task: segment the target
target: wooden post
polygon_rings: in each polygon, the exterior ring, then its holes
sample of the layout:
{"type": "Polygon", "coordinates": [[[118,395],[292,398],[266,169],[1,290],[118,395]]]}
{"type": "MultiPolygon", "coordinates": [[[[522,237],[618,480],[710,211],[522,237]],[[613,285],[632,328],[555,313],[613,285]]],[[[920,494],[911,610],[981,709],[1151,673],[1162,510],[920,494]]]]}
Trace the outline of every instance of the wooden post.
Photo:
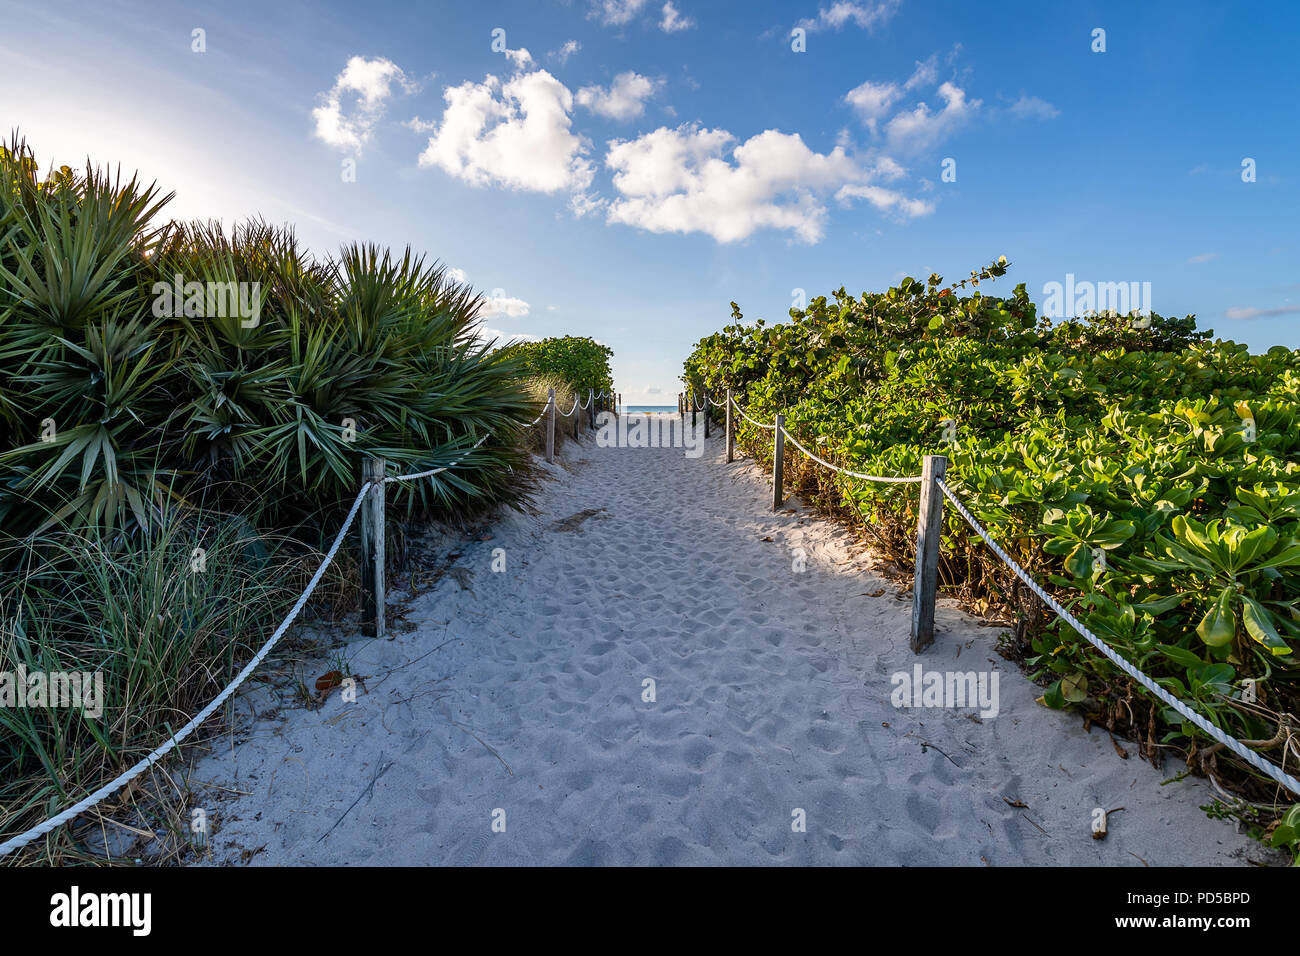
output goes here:
{"type": "Polygon", "coordinates": [[[697,415],[696,406],[697,404],[693,389],[688,395],[689,406],[691,414],[691,424],[693,433],[697,426],[697,415]]]}
{"type": "Polygon", "coordinates": [[[549,405],[547,419],[546,442],[546,461],[554,462],[556,414],[556,403],[555,388],[550,388],[548,394],[548,401],[549,405]]]}
{"type": "Polygon", "coordinates": [[[372,483],[361,509],[361,521],[362,631],[365,636],[380,638],[385,637],[385,558],[386,554],[385,515],[385,490],[384,486],[385,458],[366,458],[363,470],[363,480],[372,483]]]}
{"type": "Polygon", "coordinates": [[[679,415],[684,428],[685,403],[684,402],[683,393],[679,393],[678,397],[679,415]]]}
{"type": "Polygon", "coordinates": [[[619,409],[623,407],[623,401],[621,393],[616,393],[615,414],[619,414],[619,409]]]}
{"type": "Polygon", "coordinates": [[[704,391],[704,436],[706,440],[710,437],[711,406],[709,403],[709,394],[707,388],[704,391]]]}
{"type": "Polygon", "coordinates": [[[923,460],[914,578],[914,589],[910,645],[912,650],[919,653],[933,642],[937,574],[943,518],[943,494],[936,481],[946,475],[947,457],[940,455],[927,455],[923,460]]]}
{"type": "Polygon", "coordinates": [[[734,425],[732,415],[732,389],[728,388],[727,393],[725,424],[726,460],[729,464],[734,461],[734,425]]]}
{"type": "Polygon", "coordinates": [[[773,496],[773,511],[779,510],[783,500],[783,484],[784,414],[778,413],[775,418],[773,496]]]}
{"type": "Polygon", "coordinates": [[[589,428],[595,429],[596,404],[594,396],[594,390],[589,388],[588,416],[588,422],[589,428]]]}

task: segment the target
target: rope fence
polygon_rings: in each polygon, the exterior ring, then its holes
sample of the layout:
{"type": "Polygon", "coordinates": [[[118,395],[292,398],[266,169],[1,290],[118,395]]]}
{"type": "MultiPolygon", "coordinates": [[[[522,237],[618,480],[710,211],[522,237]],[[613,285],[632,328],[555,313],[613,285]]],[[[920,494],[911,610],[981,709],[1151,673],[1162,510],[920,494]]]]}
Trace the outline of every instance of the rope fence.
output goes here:
{"type": "MultiPolygon", "coordinates": [[[[832,471],[862,480],[880,483],[915,483],[921,486],[914,570],[912,622],[909,646],[918,654],[934,640],[934,612],[938,583],[938,566],[945,496],[988,547],[1045,605],[1118,668],[1206,734],[1295,795],[1300,797],[1300,780],[1285,771],[1287,747],[1295,747],[1295,738],[1289,734],[1283,736],[1283,766],[1273,763],[1202,716],[1105,643],[1056,600],[1005,552],[979,523],[946,482],[947,456],[924,455],[921,476],[881,476],[858,473],[832,464],[809,451],[785,427],[784,414],[778,412],[772,425],[756,421],[741,408],[728,388],[726,407],[726,461],[734,462],[735,424],[731,410],[756,427],[773,431],[773,511],[779,510],[783,502],[784,442],[786,438],[806,456],[832,471]]],[[[682,395],[678,404],[684,408],[682,395]]]]}
{"type": "MultiPolygon", "coordinates": [[[[162,744],[117,777],[64,810],[29,829],[0,843],[0,858],[22,848],[82,814],[121,789],[166,756],[220,708],[266,658],[300,614],[339,551],[343,541],[360,513],[361,519],[362,629],[365,636],[385,637],[385,486],[390,483],[424,479],[456,467],[490,438],[491,432],[484,435],[461,457],[444,466],[405,475],[385,475],[386,460],[373,456],[364,460],[362,484],[322,562],[287,615],[249,662],[215,698],[162,744]]],[[[551,388],[541,413],[526,428],[532,428],[547,417],[547,460],[554,461],[555,390],[551,388]]],[[[595,408],[610,412],[614,392],[593,393],[589,388],[588,404],[580,406],[591,410],[593,428],[595,408]]],[[[575,392],[575,405],[564,417],[575,416],[574,431],[576,438],[578,400],[575,392]]]]}

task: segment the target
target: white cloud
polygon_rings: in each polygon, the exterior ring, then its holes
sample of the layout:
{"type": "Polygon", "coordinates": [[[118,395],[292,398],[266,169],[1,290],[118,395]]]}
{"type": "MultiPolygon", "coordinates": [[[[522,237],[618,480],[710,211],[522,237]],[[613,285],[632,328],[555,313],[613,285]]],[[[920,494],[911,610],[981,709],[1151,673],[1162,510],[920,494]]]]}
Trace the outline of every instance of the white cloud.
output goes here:
{"type": "Polygon", "coordinates": [[[663,390],[659,387],[654,386],[650,386],[645,389],[645,394],[650,395],[658,395],[663,394],[663,390]]]}
{"type": "Polygon", "coordinates": [[[899,7],[900,0],[880,0],[862,3],[845,0],[838,0],[827,7],[820,8],[816,17],[801,20],[797,25],[809,31],[828,27],[838,30],[850,22],[864,29],[871,30],[891,17],[899,7]]]}
{"type": "Polygon", "coordinates": [[[655,81],[631,71],[617,75],[608,90],[596,85],[584,87],[577,92],[576,102],[597,114],[622,122],[635,118],[644,112],[646,100],[655,93],[658,85],[655,81]]]}
{"type": "Polygon", "coordinates": [[[507,58],[514,64],[517,70],[522,70],[533,63],[533,59],[527,48],[521,48],[513,50],[507,48],[502,51],[507,58]]]}
{"type": "Polygon", "coordinates": [[[463,269],[452,267],[446,270],[445,278],[450,281],[459,284],[468,284],[468,275],[463,269]]]}
{"type": "Polygon", "coordinates": [[[914,110],[897,114],[887,123],[886,132],[890,144],[894,149],[902,151],[916,151],[932,146],[964,124],[981,106],[981,100],[967,100],[964,91],[951,82],[945,82],[937,89],[945,104],[943,109],[933,113],[924,102],[919,103],[914,110]]]}
{"type": "Polygon", "coordinates": [[[1211,261],[1217,257],[1219,253],[1207,253],[1203,254],[1195,255],[1185,260],[1189,264],[1199,264],[1211,261]]]}
{"type": "Polygon", "coordinates": [[[577,191],[571,195],[569,203],[570,210],[576,218],[581,218],[606,208],[609,200],[596,194],[582,191],[577,191]]]}
{"type": "Polygon", "coordinates": [[[314,135],[331,146],[357,153],[370,138],[374,128],[381,119],[394,82],[409,91],[415,86],[395,63],[382,57],[371,58],[352,56],[330,90],[320,95],[322,104],[312,110],[315,127],[314,135]]]}
{"type": "Polygon", "coordinates": [[[914,72],[904,84],[904,89],[910,90],[920,86],[931,86],[937,81],[938,74],[937,61],[937,54],[932,54],[926,61],[916,62],[914,72]]]}
{"type": "Polygon", "coordinates": [[[1281,316],[1300,312],[1300,306],[1284,306],[1266,309],[1248,307],[1233,307],[1225,310],[1225,317],[1232,320],[1244,320],[1258,318],[1281,316]]]}
{"type": "Polygon", "coordinates": [[[548,56],[559,61],[560,65],[567,63],[567,60],[581,50],[581,43],[575,39],[570,39],[563,44],[559,49],[548,53],[548,56]]]}
{"type": "Polygon", "coordinates": [[[909,198],[896,191],[873,185],[849,184],[839,188],[835,197],[843,203],[856,198],[865,199],[882,212],[892,213],[902,218],[913,218],[934,213],[934,203],[918,199],[909,198]]]}
{"type": "Polygon", "coordinates": [[[887,116],[892,106],[902,94],[901,88],[891,82],[878,83],[867,81],[845,94],[844,99],[857,113],[865,125],[874,132],[878,122],[887,116]]]}
{"type": "Polygon", "coordinates": [[[612,141],[605,159],[620,197],[609,204],[607,221],[624,223],[660,233],[704,232],[723,244],[744,239],[760,228],[786,230],[805,243],[816,243],[823,234],[827,211],[818,195],[863,177],[863,172],[840,146],[824,155],[807,148],[800,136],[768,129],[731,150],[732,163],[723,155],[736,139],[727,131],[684,126],[675,129],[661,128],[631,141],[612,141]]]}
{"type": "Polygon", "coordinates": [[[621,26],[633,21],[647,4],[648,0],[593,0],[589,18],[598,20],[604,26],[621,26]]]}
{"type": "Polygon", "coordinates": [[[527,316],[530,311],[529,303],[519,298],[506,295],[503,289],[494,289],[490,295],[485,297],[479,315],[481,319],[502,318],[521,318],[527,316]]]}
{"type": "Polygon", "coordinates": [[[1048,102],[1036,96],[1029,96],[1022,94],[1018,100],[1010,106],[1010,112],[1019,119],[1038,119],[1045,120],[1054,118],[1060,114],[1060,110],[1048,102]]]}
{"type": "Polygon", "coordinates": [[[437,166],[449,174],[477,186],[497,184],[516,189],[553,193],[562,190],[584,191],[590,184],[595,170],[586,156],[588,144],[571,130],[572,93],[545,69],[517,75],[505,83],[491,74],[481,83],[467,82],[443,91],[447,106],[440,124],[426,124],[433,132],[418,160],[421,166],[437,166]]]}
{"type": "Polygon", "coordinates": [[[670,0],[663,5],[662,12],[662,18],[659,25],[661,30],[666,33],[680,32],[694,27],[695,23],[692,18],[682,16],[670,0]]]}
{"type": "Polygon", "coordinates": [[[891,81],[878,82],[867,81],[845,94],[844,100],[856,111],[865,125],[874,133],[878,123],[886,117],[894,105],[908,92],[919,87],[933,85],[938,78],[938,55],[932,55],[926,60],[916,62],[914,71],[901,85],[891,81]]]}

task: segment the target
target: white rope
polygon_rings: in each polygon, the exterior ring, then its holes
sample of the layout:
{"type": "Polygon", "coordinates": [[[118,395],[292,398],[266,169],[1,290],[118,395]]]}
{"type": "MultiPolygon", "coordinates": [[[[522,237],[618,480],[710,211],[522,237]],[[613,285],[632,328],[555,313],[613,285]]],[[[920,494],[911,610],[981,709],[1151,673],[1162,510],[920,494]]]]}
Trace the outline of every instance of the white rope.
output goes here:
{"type": "Polygon", "coordinates": [[[922,481],[921,476],[907,477],[896,477],[869,475],[848,470],[834,465],[816,456],[801,444],[794,437],[789,431],[782,427],[781,431],[796,447],[811,459],[834,471],[857,478],[874,482],[887,483],[918,483],[922,481]]]}
{"type": "Polygon", "coordinates": [[[531,427],[541,421],[551,406],[552,401],[549,397],[542,411],[527,427],[531,427]]]}
{"type": "MultiPolygon", "coordinates": [[[[388,476],[384,478],[384,484],[400,481],[415,480],[438,474],[458,465],[465,459],[463,457],[444,466],[420,472],[396,476],[388,476]]],[[[482,437],[470,450],[474,450],[480,447],[490,436],[490,432],[482,437]]]]}
{"type": "MultiPolygon", "coordinates": [[[[573,406],[568,413],[563,413],[559,416],[566,419],[569,417],[577,410],[578,406],[578,399],[575,393],[575,398],[573,406]]],[[[558,406],[557,409],[558,412],[558,406]]]]}
{"type": "Polygon", "coordinates": [[[584,410],[589,408],[594,400],[595,397],[592,391],[589,388],[589,397],[586,403],[581,406],[584,410]]]}
{"type": "Polygon", "coordinates": [[[986,532],[942,479],[935,482],[967,522],[994,552],[1044,603],[1114,664],[1145,687],[1159,699],[1173,708],[1207,734],[1231,750],[1251,765],[1294,793],[1300,796],[1300,781],[1223,731],[1172,695],[1096,636],[1036,583],[986,532]]]}
{"type": "Polygon", "coordinates": [[[775,429],[775,424],[765,424],[757,421],[749,417],[732,397],[732,404],[740,415],[745,419],[758,427],[771,430],[775,429]]]}
{"type": "Polygon", "coordinates": [[[370,482],[364,482],[345,520],[324,559],[290,612],[257,653],[226,688],[167,741],[119,776],[72,806],[31,829],[0,844],[0,857],[24,846],[77,816],[115,792],[166,755],[216,711],[251,674],[273,648],[299,614],[335,556],[360,507],[365,496],[372,486],[370,482]]]}

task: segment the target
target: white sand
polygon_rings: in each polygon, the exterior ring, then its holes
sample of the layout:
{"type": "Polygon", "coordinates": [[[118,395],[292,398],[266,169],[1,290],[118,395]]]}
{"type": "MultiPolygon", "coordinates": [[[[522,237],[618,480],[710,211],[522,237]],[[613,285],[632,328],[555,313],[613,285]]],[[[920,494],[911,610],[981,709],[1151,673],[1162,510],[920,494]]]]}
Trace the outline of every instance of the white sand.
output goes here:
{"type": "MultiPolygon", "coordinates": [[[[487,541],[472,543],[434,590],[410,603],[416,630],[381,642],[354,637],[347,648],[355,674],[379,675],[406,662],[350,705],[335,694],[321,710],[289,709],[239,728],[196,766],[195,778],[250,795],[234,798],[214,787],[199,791],[215,824],[213,862],[237,862],[246,850],[256,864],[1113,864],[1233,864],[1269,856],[1245,835],[1198,810],[1212,795],[1200,780],[1160,785],[1182,767],[1176,759],[1162,773],[1133,756],[1121,760],[1104,730],[1083,731],[1080,717],[1053,712],[1034,702],[1040,691],[992,650],[998,633],[951,607],[940,607],[937,643],[919,658],[908,650],[909,606],[835,526],[809,516],[770,512],[770,486],[751,463],[724,464],[716,433],[703,459],[687,459],[681,450],[570,448],[569,465],[544,485],[540,515],[503,517],[487,541]],[[919,661],[929,670],[1000,671],[1000,714],[980,721],[965,710],[895,709],[889,676],[919,661]],[[1106,841],[1091,839],[1092,812],[1113,808],[1106,841]],[[556,521],[602,506],[575,531],[554,530],[556,521]],[[491,572],[494,548],[506,549],[507,572],[491,572]],[[643,679],[657,683],[657,703],[642,702],[643,679]],[[807,571],[793,573],[794,548],[807,551],[807,571]],[[796,808],[806,812],[806,833],[791,830],[796,808]],[[505,833],[491,829],[497,809],[505,813],[505,833]]],[[[260,689],[237,712],[267,712],[269,690],[260,689]]]]}

